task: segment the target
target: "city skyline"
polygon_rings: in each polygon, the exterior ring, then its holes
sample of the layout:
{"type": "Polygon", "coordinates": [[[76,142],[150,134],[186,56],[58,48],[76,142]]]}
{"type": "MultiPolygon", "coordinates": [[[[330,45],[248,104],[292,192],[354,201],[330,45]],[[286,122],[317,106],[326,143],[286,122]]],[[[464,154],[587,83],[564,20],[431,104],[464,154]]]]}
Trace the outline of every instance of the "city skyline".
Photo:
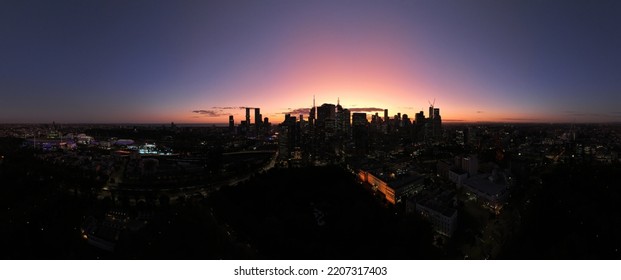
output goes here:
{"type": "Polygon", "coordinates": [[[551,1],[532,3],[513,1],[494,2],[488,1],[334,1],[292,2],[288,1],[192,2],[177,3],[154,1],[108,2],[104,3],[18,1],[1,3],[0,56],[4,65],[0,72],[0,123],[170,123],[228,123],[229,115],[233,115],[237,126],[244,117],[243,107],[259,107],[263,117],[280,124],[287,112],[295,116],[311,107],[315,95],[318,106],[324,103],[339,104],[346,108],[368,109],[369,114],[388,108],[390,117],[398,112],[412,117],[435,99],[445,122],[621,122],[621,83],[618,79],[621,70],[621,19],[617,16],[621,5],[612,1],[589,3],[574,1],[551,1]]]}

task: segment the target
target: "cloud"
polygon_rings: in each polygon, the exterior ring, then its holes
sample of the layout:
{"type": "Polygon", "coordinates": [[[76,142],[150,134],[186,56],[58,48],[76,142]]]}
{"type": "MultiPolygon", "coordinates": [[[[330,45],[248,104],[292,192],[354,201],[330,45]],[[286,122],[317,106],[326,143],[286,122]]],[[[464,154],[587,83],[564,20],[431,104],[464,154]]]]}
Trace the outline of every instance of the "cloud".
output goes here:
{"type": "Polygon", "coordinates": [[[362,107],[360,108],[348,108],[350,112],[382,112],[385,110],[381,108],[371,107],[362,107]]]}
{"type": "Polygon", "coordinates": [[[587,114],[576,111],[568,110],[567,110],[563,112],[565,115],[572,116],[587,116],[587,114]]]}
{"type": "Polygon", "coordinates": [[[222,111],[220,110],[194,110],[191,112],[198,114],[202,115],[200,116],[212,117],[216,117],[228,115],[229,114],[222,113],[222,111]]]}
{"type": "Polygon", "coordinates": [[[593,113],[583,112],[568,110],[566,111],[563,112],[563,113],[568,116],[579,117],[611,117],[610,115],[598,113],[593,113]]]}
{"type": "MultiPolygon", "coordinates": [[[[310,113],[310,109],[312,108],[295,108],[297,109],[286,108],[290,111],[283,112],[280,114],[285,114],[298,115],[302,114],[303,115],[309,115],[310,113]]],[[[355,112],[382,112],[385,110],[381,108],[371,107],[363,107],[361,108],[344,108],[347,109],[352,113],[355,112]]]]}
{"type": "Polygon", "coordinates": [[[459,119],[444,119],[441,121],[446,122],[464,122],[467,120],[459,119]]]}
{"type": "Polygon", "coordinates": [[[255,109],[255,107],[241,106],[214,106],[210,108],[212,109],[227,110],[242,110],[247,108],[250,109],[255,109]]]}
{"type": "Polygon", "coordinates": [[[540,121],[540,120],[532,118],[503,118],[500,120],[511,121],[540,121]]]}
{"type": "Polygon", "coordinates": [[[475,112],[478,114],[481,114],[485,112],[480,110],[475,112]]]}
{"type": "Polygon", "coordinates": [[[286,112],[282,112],[282,114],[301,115],[299,114],[305,115],[309,115],[310,113],[310,108],[295,108],[297,109],[286,108],[290,111],[286,112]]]}
{"type": "Polygon", "coordinates": [[[228,106],[224,107],[215,106],[210,108],[212,108],[212,109],[229,110],[243,109],[243,107],[232,106],[228,106]]]}

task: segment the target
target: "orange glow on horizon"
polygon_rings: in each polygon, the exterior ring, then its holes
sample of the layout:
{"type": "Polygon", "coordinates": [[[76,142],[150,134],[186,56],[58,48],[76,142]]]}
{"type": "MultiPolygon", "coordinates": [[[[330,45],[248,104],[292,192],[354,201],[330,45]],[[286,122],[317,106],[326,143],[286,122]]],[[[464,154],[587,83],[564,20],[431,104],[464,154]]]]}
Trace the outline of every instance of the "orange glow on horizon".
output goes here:
{"type": "MultiPolygon", "coordinates": [[[[196,93],[195,97],[184,102],[183,107],[163,113],[156,113],[146,118],[154,122],[201,123],[228,123],[229,115],[233,115],[237,126],[245,117],[245,110],[223,108],[248,106],[261,108],[262,117],[268,117],[272,124],[279,124],[284,118],[284,114],[302,108],[310,108],[315,95],[317,107],[325,103],[336,104],[338,98],[344,108],[377,108],[388,109],[390,118],[398,113],[407,114],[412,121],[417,113],[422,110],[428,117],[428,100],[436,100],[436,107],[440,108],[443,122],[535,122],[562,120],[556,115],[528,114],[528,108],[511,101],[504,103],[494,98],[493,90],[473,84],[466,73],[459,77],[447,75],[451,80],[443,81],[437,77],[438,73],[429,73],[423,51],[419,57],[412,57],[412,45],[379,26],[373,36],[342,38],[324,30],[307,29],[281,43],[275,60],[248,63],[227,74],[236,77],[235,82],[196,93]],[[211,97],[214,93],[226,95],[217,100],[211,97]],[[192,113],[200,109],[205,113],[192,113]]],[[[250,116],[254,121],[254,111],[250,116]]],[[[378,114],[383,117],[383,111],[378,114]]],[[[446,62],[434,61],[441,64],[446,62]]]]}

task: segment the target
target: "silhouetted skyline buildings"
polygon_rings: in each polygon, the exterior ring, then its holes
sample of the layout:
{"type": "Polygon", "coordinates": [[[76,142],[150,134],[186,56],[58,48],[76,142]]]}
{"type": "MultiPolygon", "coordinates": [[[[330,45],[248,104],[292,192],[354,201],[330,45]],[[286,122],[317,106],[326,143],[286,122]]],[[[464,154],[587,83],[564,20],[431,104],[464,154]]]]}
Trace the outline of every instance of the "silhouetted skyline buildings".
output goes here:
{"type": "MultiPolygon", "coordinates": [[[[338,119],[347,119],[345,109],[337,99],[336,105],[324,102],[316,109],[335,107],[334,120],[329,111],[323,112],[317,125],[310,125],[310,117],[290,114],[277,127],[269,128],[265,117],[257,130],[252,113],[250,124],[243,120],[237,126],[231,115],[232,127],[167,125],[74,125],[53,123],[38,125],[5,125],[0,132],[0,175],[7,180],[11,241],[21,245],[7,250],[11,256],[20,256],[20,248],[34,241],[17,238],[19,232],[45,234],[56,238],[39,239],[29,252],[58,252],[88,258],[90,253],[100,256],[100,249],[109,257],[138,256],[147,257],[154,252],[145,248],[148,241],[158,248],[179,245],[178,235],[192,239],[178,246],[195,246],[192,241],[222,229],[231,232],[232,240],[248,240],[258,257],[275,252],[245,237],[259,227],[247,228],[233,221],[263,226],[265,220],[278,225],[274,232],[297,230],[285,222],[291,220],[299,221],[304,232],[311,228],[325,233],[321,225],[335,226],[332,215],[360,215],[360,220],[368,219],[366,212],[348,212],[350,195],[335,197],[336,204],[321,199],[334,196],[331,177],[321,177],[306,185],[313,196],[303,198],[303,205],[291,206],[292,193],[273,188],[275,181],[285,189],[300,190],[300,178],[283,174],[336,170],[366,202],[355,202],[361,208],[378,207],[400,224],[419,218],[429,221],[429,244],[442,251],[430,258],[507,258],[521,256],[526,258],[598,256],[602,258],[619,258],[613,244],[619,244],[610,223],[601,223],[602,205],[608,207],[618,194],[610,187],[619,168],[621,147],[621,130],[615,125],[493,124],[442,124],[441,111],[434,106],[432,119],[421,111],[413,120],[406,115],[379,109],[375,114],[352,112],[349,121],[340,126],[338,119]],[[203,224],[204,219],[193,219],[193,227],[169,227],[168,220],[176,225],[188,214],[168,216],[169,210],[197,206],[199,202],[203,205],[227,205],[225,211],[214,210],[213,223],[203,224]],[[25,190],[42,209],[55,209],[59,196],[65,201],[80,201],[66,218],[32,212],[31,203],[18,203],[25,190]],[[267,212],[254,213],[258,219],[229,219],[227,213],[233,209],[240,218],[250,214],[239,196],[247,196],[259,209],[264,206],[267,212]],[[282,218],[274,222],[270,207],[277,204],[283,207],[282,218]],[[58,243],[45,241],[63,239],[70,247],[49,251],[58,243]],[[202,227],[206,231],[192,236],[185,229],[202,227]],[[160,233],[166,235],[178,230],[174,238],[159,241],[160,233]],[[562,253],[567,243],[575,244],[575,251],[562,253]],[[314,219],[313,212],[329,216],[321,222],[314,219]],[[59,222],[66,229],[76,228],[73,233],[53,227],[59,222]],[[231,198],[222,200],[219,191],[222,187],[231,198]],[[299,211],[299,218],[290,219],[290,211],[299,211]],[[322,184],[324,191],[316,193],[315,184],[322,184]],[[248,193],[238,192],[239,187],[246,184],[248,193]],[[592,192],[584,192],[584,185],[593,185],[592,192]],[[526,248],[508,246],[512,242],[518,242],[526,248]],[[95,205],[93,211],[78,205],[95,205]],[[572,201],[589,207],[576,206],[572,201]]],[[[414,256],[397,246],[398,255],[391,254],[386,257],[414,256]]],[[[306,242],[306,233],[291,233],[291,237],[306,242]]],[[[206,250],[209,259],[225,253],[206,250]]],[[[261,234],[267,244],[279,238],[261,234]]],[[[274,256],[286,258],[292,255],[281,252],[274,256]]],[[[208,207],[196,211],[211,214],[208,207]]],[[[324,237],[332,240],[337,234],[324,237]]]]}

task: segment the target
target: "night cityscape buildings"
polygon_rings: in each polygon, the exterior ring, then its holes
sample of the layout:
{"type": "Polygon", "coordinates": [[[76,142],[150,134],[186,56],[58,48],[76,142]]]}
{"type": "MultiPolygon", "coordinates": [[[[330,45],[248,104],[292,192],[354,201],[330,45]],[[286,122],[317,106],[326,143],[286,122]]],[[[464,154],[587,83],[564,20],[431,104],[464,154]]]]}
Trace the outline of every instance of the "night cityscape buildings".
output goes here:
{"type": "MultiPolygon", "coordinates": [[[[621,260],[621,228],[619,175],[621,171],[621,82],[621,4],[613,1],[337,1],[105,1],[5,1],[0,4],[0,189],[2,257],[6,260],[59,259],[135,259],[216,260],[218,268],[227,269],[226,260],[323,260],[333,267],[365,265],[367,259],[405,265],[391,260],[575,259],[580,260],[621,260]]],[[[496,273],[499,263],[492,261],[474,273],[460,269],[461,261],[446,271],[446,262],[430,277],[419,273],[426,265],[401,269],[406,275],[388,274],[390,278],[435,278],[449,271],[478,278],[514,276],[515,271],[532,271],[512,262],[509,268],[496,273]]],[[[125,277],[124,271],[98,263],[96,268],[80,274],[81,278],[114,273],[113,277],[125,277]]],[[[29,271],[48,271],[39,263],[27,264],[18,277],[27,278],[29,271]]],[[[172,275],[185,278],[186,269],[171,267],[172,275]]],[[[552,274],[558,276],[579,265],[572,264],[552,274]]],[[[86,265],[78,263],[66,273],[78,271],[86,265]]],[[[139,272],[168,267],[167,262],[139,272]]]]}
{"type": "MultiPolygon", "coordinates": [[[[170,250],[175,239],[159,240],[159,234],[170,234],[169,238],[187,232],[165,226],[169,223],[203,228],[205,234],[224,234],[229,237],[205,243],[205,249],[225,246],[208,254],[178,255],[174,258],[261,257],[278,258],[305,257],[294,252],[284,253],[284,243],[267,250],[263,242],[276,242],[268,237],[255,236],[255,230],[226,210],[245,215],[244,204],[254,207],[254,216],[267,211],[263,200],[303,199],[311,208],[284,208],[299,216],[298,226],[315,228],[311,232],[335,226],[332,221],[349,201],[324,200],[333,195],[348,197],[353,190],[380,213],[386,211],[399,221],[414,220],[419,231],[429,231],[429,239],[416,240],[425,255],[391,252],[388,258],[591,258],[618,258],[619,237],[613,233],[619,220],[614,218],[604,225],[596,218],[600,210],[583,208],[580,204],[605,205],[618,196],[618,190],[612,189],[615,172],[620,167],[621,129],[618,125],[442,123],[439,107],[429,107],[430,117],[419,111],[412,122],[407,115],[398,113],[391,119],[383,109],[383,116],[351,111],[338,104],[327,103],[308,109],[309,116],[286,114],[284,120],[273,128],[255,107],[255,119],[241,121],[237,126],[232,115],[227,127],[195,126],[174,123],[169,126],[149,125],[81,125],[75,124],[3,125],[0,136],[2,142],[0,174],[7,184],[4,197],[9,209],[9,229],[5,237],[24,247],[25,241],[19,235],[32,236],[30,223],[36,223],[45,234],[75,245],[57,249],[44,238],[30,249],[34,258],[160,258],[166,256],[151,252],[145,244],[156,244],[158,250],[170,250]],[[573,243],[577,250],[561,251],[561,243],[535,236],[532,227],[541,223],[540,217],[560,219],[550,237],[573,243]],[[45,203],[50,192],[55,194],[50,202],[62,199],[75,215],[57,214],[51,219],[47,212],[51,206],[45,203]],[[24,190],[35,193],[34,201],[45,212],[33,212],[16,203],[24,190]],[[329,186],[335,178],[322,176],[323,171],[350,182],[324,189],[317,197],[295,193],[310,191],[319,184],[329,186]],[[584,187],[587,178],[604,189],[591,189],[597,199],[586,203],[574,189],[584,187]],[[200,215],[187,207],[198,207],[210,213],[203,222],[185,220],[175,214],[200,215]],[[593,231],[607,241],[588,252],[581,249],[593,231]],[[305,182],[287,176],[296,170],[318,174],[305,182]],[[254,250],[232,254],[226,247],[241,243],[254,250]],[[288,180],[289,191],[273,193],[270,186],[281,184],[279,180],[288,180]],[[249,188],[263,189],[264,193],[255,194],[253,203],[245,199],[249,188]],[[577,221],[557,216],[561,209],[577,216],[577,221]],[[549,203],[548,198],[558,196],[568,200],[569,204],[549,203]],[[74,229],[66,232],[54,227],[59,223],[74,229]],[[312,214],[322,216],[321,221],[301,217],[312,214]],[[576,182],[565,182],[569,171],[576,182]],[[354,189],[338,189],[350,183],[354,189]],[[575,221],[589,228],[572,225],[575,221]]],[[[337,258],[348,256],[348,252],[315,253],[317,258],[337,258]]],[[[6,258],[27,258],[10,245],[6,258]]],[[[296,242],[315,242],[313,238],[295,233],[296,242]]],[[[331,229],[318,236],[340,234],[339,230],[331,229]]],[[[351,212],[352,217],[364,218],[363,212],[351,212]]]]}

